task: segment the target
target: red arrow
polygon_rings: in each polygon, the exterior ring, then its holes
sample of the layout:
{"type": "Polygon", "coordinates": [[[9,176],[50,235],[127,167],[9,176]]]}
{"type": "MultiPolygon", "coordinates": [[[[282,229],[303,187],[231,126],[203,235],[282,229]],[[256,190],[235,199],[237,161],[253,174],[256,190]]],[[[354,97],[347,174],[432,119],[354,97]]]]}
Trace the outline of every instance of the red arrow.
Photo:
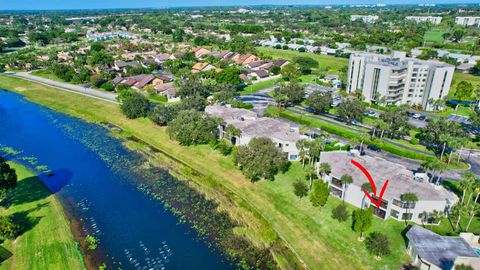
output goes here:
{"type": "MultiPolygon", "coordinates": [[[[371,185],[374,196],[377,196],[376,191],[376,187],[372,177],[368,171],[361,164],[357,162],[352,159],[351,162],[354,165],[362,171],[369,181],[370,185],[371,185]]],[[[372,197],[368,191],[364,189],[363,191],[365,194],[376,207],[379,208],[381,204],[382,198],[386,189],[388,185],[389,180],[387,179],[383,186],[377,201],[373,198],[372,197]]]]}

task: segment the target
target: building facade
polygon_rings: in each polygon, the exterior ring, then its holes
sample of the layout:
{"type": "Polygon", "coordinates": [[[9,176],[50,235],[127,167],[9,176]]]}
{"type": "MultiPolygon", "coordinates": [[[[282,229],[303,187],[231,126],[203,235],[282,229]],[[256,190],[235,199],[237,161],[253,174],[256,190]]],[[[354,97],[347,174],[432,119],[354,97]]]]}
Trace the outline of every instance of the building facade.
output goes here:
{"type": "Polygon", "coordinates": [[[461,25],[465,27],[470,26],[475,26],[480,27],[480,17],[456,17],[455,19],[455,23],[459,25],[461,25]]]}
{"type": "Polygon", "coordinates": [[[366,23],[373,23],[379,19],[379,16],[375,15],[351,15],[351,21],[361,20],[366,23]]]}
{"type": "MultiPolygon", "coordinates": [[[[399,221],[407,220],[419,223],[425,222],[422,218],[430,217],[434,211],[440,212],[448,214],[449,210],[458,200],[455,194],[441,187],[428,182],[428,180],[415,177],[414,173],[401,165],[387,161],[381,158],[365,156],[356,156],[345,151],[333,151],[329,152],[322,152],[319,164],[324,162],[330,164],[331,168],[331,174],[321,177],[327,184],[328,182],[331,195],[335,196],[359,208],[365,209],[369,207],[374,208],[374,215],[382,219],[392,218],[399,221]],[[371,202],[362,189],[362,185],[370,183],[366,177],[356,166],[352,164],[352,160],[356,161],[366,168],[372,176],[375,182],[378,195],[387,178],[389,182],[379,207],[377,207],[371,202]],[[414,203],[402,201],[402,195],[411,192],[417,196],[418,200],[414,203]],[[343,174],[351,175],[354,180],[353,184],[345,185],[340,181],[343,174]],[[423,217],[426,213],[428,217],[423,217]]],[[[371,191],[370,195],[377,201],[378,199],[371,191]]]]}
{"type": "Polygon", "coordinates": [[[229,139],[233,145],[247,145],[252,138],[266,137],[271,139],[282,151],[285,155],[286,159],[294,161],[299,159],[299,150],[296,146],[296,142],[302,139],[309,139],[309,137],[300,133],[299,126],[295,126],[291,123],[277,119],[266,117],[259,117],[255,112],[244,109],[233,108],[222,105],[212,105],[206,107],[205,112],[210,115],[224,119],[223,125],[219,126],[219,137],[229,139]],[[226,132],[228,124],[236,128],[241,132],[240,136],[232,136],[226,132]]]}
{"type": "Polygon", "coordinates": [[[442,17],[438,16],[408,16],[404,19],[408,20],[412,20],[416,22],[416,23],[429,22],[435,25],[437,25],[441,23],[442,19],[442,17]]]}
{"type": "Polygon", "coordinates": [[[367,102],[378,102],[382,99],[384,104],[392,104],[399,105],[403,104],[420,106],[427,110],[434,109],[430,101],[442,99],[448,94],[455,69],[454,65],[433,61],[423,61],[411,58],[406,58],[405,53],[397,52],[393,52],[391,56],[367,53],[361,53],[351,54],[349,62],[347,92],[354,93],[359,89],[367,102]]]}

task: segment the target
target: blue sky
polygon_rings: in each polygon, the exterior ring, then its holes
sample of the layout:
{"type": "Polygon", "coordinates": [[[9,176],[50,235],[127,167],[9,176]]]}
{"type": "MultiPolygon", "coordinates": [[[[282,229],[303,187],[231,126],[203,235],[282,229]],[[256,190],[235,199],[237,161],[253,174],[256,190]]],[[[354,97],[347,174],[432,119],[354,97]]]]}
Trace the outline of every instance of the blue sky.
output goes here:
{"type": "Polygon", "coordinates": [[[375,3],[398,4],[436,3],[479,3],[479,0],[387,0],[298,0],[0,0],[0,10],[31,9],[86,9],[109,8],[154,8],[182,6],[214,6],[237,5],[257,5],[264,4],[287,5],[300,5],[304,4],[313,5],[336,4],[370,4],[375,3]]]}

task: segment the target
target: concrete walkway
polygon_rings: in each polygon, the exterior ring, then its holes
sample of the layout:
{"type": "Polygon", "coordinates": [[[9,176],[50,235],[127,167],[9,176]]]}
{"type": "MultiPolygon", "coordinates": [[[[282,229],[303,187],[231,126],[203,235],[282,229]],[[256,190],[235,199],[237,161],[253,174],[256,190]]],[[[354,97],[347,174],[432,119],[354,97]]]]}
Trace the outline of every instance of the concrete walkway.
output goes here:
{"type": "Polygon", "coordinates": [[[33,75],[29,73],[23,72],[13,74],[9,76],[11,76],[31,81],[53,87],[57,89],[74,93],[99,99],[105,101],[114,103],[119,104],[119,103],[116,99],[117,95],[115,94],[93,89],[88,88],[78,85],[69,84],[69,83],[60,82],[48,79],[33,75]]]}

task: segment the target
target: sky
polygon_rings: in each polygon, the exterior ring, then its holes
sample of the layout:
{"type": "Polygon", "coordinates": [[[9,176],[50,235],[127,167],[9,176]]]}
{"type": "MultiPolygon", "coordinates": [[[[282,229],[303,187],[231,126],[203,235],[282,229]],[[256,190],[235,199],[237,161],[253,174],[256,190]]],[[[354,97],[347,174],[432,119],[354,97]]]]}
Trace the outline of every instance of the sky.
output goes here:
{"type": "Polygon", "coordinates": [[[442,4],[449,3],[480,3],[479,0],[382,0],[291,0],[0,0],[0,10],[31,10],[70,9],[94,9],[117,8],[155,8],[187,6],[222,6],[233,5],[237,6],[244,5],[260,5],[264,4],[281,5],[323,5],[346,4],[374,4],[378,3],[393,4],[404,4],[435,3],[442,4]]]}

